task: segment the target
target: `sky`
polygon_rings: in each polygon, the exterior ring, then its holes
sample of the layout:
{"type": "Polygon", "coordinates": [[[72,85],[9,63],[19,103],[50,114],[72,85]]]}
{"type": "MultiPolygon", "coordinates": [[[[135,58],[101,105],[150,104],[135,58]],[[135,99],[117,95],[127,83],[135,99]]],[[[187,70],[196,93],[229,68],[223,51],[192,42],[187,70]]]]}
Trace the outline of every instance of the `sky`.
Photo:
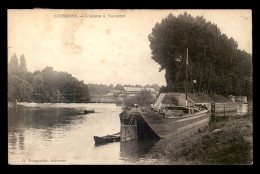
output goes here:
{"type": "Polygon", "coordinates": [[[133,85],[138,84],[142,85],[151,84],[166,85],[165,76],[165,70],[159,72],[160,65],[154,61],[151,57],[150,43],[148,37],[156,23],[160,23],[162,19],[167,17],[171,13],[176,16],[182,13],[186,12],[194,17],[201,16],[215,24],[219,27],[222,33],[226,34],[229,38],[232,37],[238,42],[238,48],[252,54],[252,14],[251,10],[53,10],[36,9],[32,10],[8,10],[8,63],[13,54],[16,53],[18,60],[22,54],[25,57],[28,71],[32,72],[43,69],[47,66],[53,67],[54,71],[65,71],[71,74],[79,80],[83,80],[86,83],[107,84],[128,84],[133,85]],[[70,14],[71,18],[63,18],[64,14],[70,14]],[[109,15],[120,15],[111,19],[109,15]],[[99,16],[101,17],[90,18],[91,15],[99,16]]]}

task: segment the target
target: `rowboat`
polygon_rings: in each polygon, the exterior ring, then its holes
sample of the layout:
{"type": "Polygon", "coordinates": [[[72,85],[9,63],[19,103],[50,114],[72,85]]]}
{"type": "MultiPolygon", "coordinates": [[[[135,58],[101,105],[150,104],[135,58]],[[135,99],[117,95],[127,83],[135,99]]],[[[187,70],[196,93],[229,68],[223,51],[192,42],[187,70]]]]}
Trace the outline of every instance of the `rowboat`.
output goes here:
{"type": "Polygon", "coordinates": [[[117,142],[120,141],[120,132],[115,134],[99,137],[100,136],[94,136],[94,140],[96,144],[103,143],[117,142]]]}

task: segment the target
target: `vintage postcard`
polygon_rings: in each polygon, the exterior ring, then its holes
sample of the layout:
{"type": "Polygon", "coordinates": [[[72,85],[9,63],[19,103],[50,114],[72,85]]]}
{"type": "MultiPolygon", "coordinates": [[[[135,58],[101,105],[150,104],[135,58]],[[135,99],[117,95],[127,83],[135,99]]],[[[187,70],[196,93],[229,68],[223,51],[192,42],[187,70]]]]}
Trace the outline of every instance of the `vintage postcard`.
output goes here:
{"type": "Polygon", "coordinates": [[[252,88],[252,11],[235,9],[217,10],[162,9],[158,10],[138,9],[87,9],[8,9],[8,164],[13,165],[203,165],[236,164],[253,165],[252,88]]]}

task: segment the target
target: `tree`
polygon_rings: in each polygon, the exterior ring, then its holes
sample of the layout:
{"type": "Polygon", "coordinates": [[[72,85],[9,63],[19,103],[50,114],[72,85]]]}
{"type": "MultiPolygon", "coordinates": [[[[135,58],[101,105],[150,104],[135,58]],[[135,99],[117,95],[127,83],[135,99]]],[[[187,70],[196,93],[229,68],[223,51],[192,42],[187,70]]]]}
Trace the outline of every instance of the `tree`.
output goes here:
{"type": "Polygon", "coordinates": [[[26,61],[23,54],[22,56],[21,54],[20,59],[20,69],[24,72],[28,71],[27,70],[26,63],[26,61]]]}
{"type": "Polygon", "coordinates": [[[16,100],[23,102],[28,102],[32,101],[37,102],[88,102],[90,99],[88,87],[83,81],[79,81],[70,74],[66,72],[58,72],[54,71],[52,67],[47,67],[40,71],[36,71],[33,73],[27,71],[26,66],[26,61],[23,55],[20,58],[20,67],[19,67],[17,58],[15,53],[11,58],[9,66],[10,70],[8,73],[8,101],[13,102],[16,100]]]}
{"type": "Polygon", "coordinates": [[[134,96],[130,98],[126,99],[124,105],[127,107],[133,107],[135,103],[136,104],[137,104],[144,107],[150,107],[151,104],[155,103],[155,99],[152,95],[150,91],[144,90],[142,90],[142,91],[135,96],[134,96]]]}
{"type": "Polygon", "coordinates": [[[153,84],[151,85],[148,84],[143,87],[148,88],[152,88],[157,91],[161,90],[160,89],[160,86],[156,84],[153,84]]]}
{"type": "Polygon", "coordinates": [[[109,87],[105,85],[99,84],[90,84],[89,82],[88,86],[89,92],[93,94],[107,94],[109,90],[109,87]]]}
{"type": "Polygon", "coordinates": [[[117,84],[115,87],[116,90],[124,90],[123,86],[121,84],[117,84]]]}
{"type": "MultiPolygon", "coordinates": [[[[159,23],[156,23],[151,33],[148,37],[152,54],[152,59],[156,61],[161,66],[159,70],[160,71],[165,69],[166,73],[165,76],[167,84],[167,88],[162,89],[164,90],[178,92],[184,92],[185,88],[185,60],[188,47],[189,59],[189,73],[188,86],[191,93],[192,89],[206,93],[235,94],[238,90],[238,83],[241,86],[251,86],[242,80],[246,76],[250,76],[252,71],[250,69],[251,61],[252,59],[250,55],[237,49],[237,43],[233,38],[229,38],[224,34],[222,34],[216,25],[206,21],[202,16],[195,18],[185,13],[176,17],[171,14],[159,23]],[[239,62],[243,62],[247,65],[242,67],[239,62]],[[197,80],[195,85],[192,80],[197,80]]],[[[249,93],[244,90],[240,94],[247,95],[249,93]]]]}
{"type": "Polygon", "coordinates": [[[25,80],[14,74],[9,74],[8,79],[8,101],[13,102],[17,100],[18,101],[20,101],[29,102],[33,100],[31,98],[33,90],[31,84],[30,84],[25,80]]]}
{"type": "Polygon", "coordinates": [[[9,67],[10,72],[11,71],[17,71],[19,67],[18,62],[18,60],[16,54],[15,54],[11,57],[9,67]]]}
{"type": "Polygon", "coordinates": [[[113,84],[111,84],[108,86],[110,90],[113,89],[114,89],[114,88],[113,84]]]}
{"type": "Polygon", "coordinates": [[[75,102],[79,103],[83,103],[89,100],[89,94],[87,86],[84,86],[86,85],[82,82],[84,81],[79,81],[81,82],[77,82],[75,85],[75,102]]]}

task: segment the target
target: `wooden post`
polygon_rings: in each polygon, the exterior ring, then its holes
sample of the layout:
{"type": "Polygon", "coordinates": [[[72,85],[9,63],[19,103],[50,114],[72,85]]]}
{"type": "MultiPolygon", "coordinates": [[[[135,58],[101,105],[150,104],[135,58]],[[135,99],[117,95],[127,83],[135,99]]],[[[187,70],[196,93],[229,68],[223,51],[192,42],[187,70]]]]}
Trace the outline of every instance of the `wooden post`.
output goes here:
{"type": "Polygon", "coordinates": [[[214,122],[215,120],[215,103],[211,103],[211,122],[214,122]]]}
{"type": "Polygon", "coordinates": [[[124,138],[125,136],[125,140],[123,141],[126,141],[126,128],[124,124],[124,130],[125,134],[124,138]]]}
{"type": "Polygon", "coordinates": [[[187,88],[188,74],[188,49],[187,47],[187,52],[186,65],[186,77],[185,86],[186,100],[186,108],[188,106],[188,102],[187,99],[188,101],[187,92],[187,88]]]}
{"type": "Polygon", "coordinates": [[[135,132],[135,138],[139,138],[137,136],[137,117],[135,115],[134,122],[135,127],[136,125],[135,132]]]}
{"type": "Polygon", "coordinates": [[[224,118],[225,116],[225,108],[226,104],[224,102],[224,118]]]}

